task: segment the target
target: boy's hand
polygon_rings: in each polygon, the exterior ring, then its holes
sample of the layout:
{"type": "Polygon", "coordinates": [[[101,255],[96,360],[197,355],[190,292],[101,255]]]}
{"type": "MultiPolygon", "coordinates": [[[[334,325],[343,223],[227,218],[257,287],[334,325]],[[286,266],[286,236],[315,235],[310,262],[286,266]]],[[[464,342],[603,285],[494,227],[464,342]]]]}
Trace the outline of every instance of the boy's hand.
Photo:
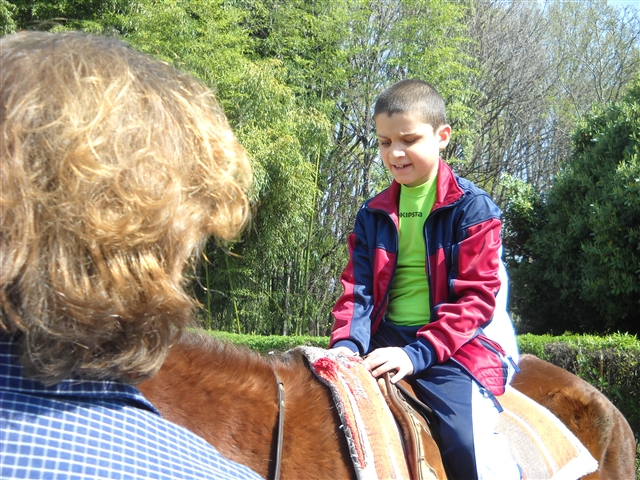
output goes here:
{"type": "Polygon", "coordinates": [[[396,371],[395,375],[391,379],[391,383],[396,383],[401,380],[404,376],[409,375],[413,373],[413,365],[407,353],[401,347],[386,347],[377,349],[370,353],[363,362],[365,367],[371,372],[374,377],[378,377],[384,373],[391,371],[396,371]]]}

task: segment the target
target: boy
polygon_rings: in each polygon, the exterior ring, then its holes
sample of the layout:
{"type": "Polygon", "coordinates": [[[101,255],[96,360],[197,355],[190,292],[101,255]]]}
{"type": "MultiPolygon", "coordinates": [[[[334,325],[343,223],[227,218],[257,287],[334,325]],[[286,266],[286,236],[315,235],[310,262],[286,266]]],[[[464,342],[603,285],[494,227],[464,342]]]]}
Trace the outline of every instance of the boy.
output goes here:
{"type": "Polygon", "coordinates": [[[211,92],[196,79],[137,52],[119,40],[76,33],[25,32],[0,38],[0,313],[0,478],[69,478],[260,479],[252,470],[227,459],[197,435],[165,420],[133,385],[153,375],[160,367],[176,334],[190,323],[195,302],[185,293],[185,271],[211,233],[219,239],[233,239],[245,224],[248,214],[247,190],[251,181],[251,167],[211,92]]]}
{"type": "Polygon", "coordinates": [[[489,196],[467,180],[457,177],[438,155],[450,141],[451,128],[446,122],[444,101],[435,89],[422,80],[403,80],[386,89],[376,102],[374,116],[382,161],[394,178],[390,187],[365,203],[358,213],[354,229],[349,238],[350,260],[341,277],[344,289],[333,310],[334,324],[329,346],[345,354],[368,354],[363,363],[375,377],[390,371],[395,371],[394,383],[408,375],[417,395],[434,410],[438,420],[437,428],[442,439],[441,452],[445,466],[453,479],[500,478],[521,478],[502,437],[493,433],[499,406],[494,396],[504,393],[509,370],[502,348],[484,335],[483,328],[491,322],[500,288],[500,212],[489,196]]]}

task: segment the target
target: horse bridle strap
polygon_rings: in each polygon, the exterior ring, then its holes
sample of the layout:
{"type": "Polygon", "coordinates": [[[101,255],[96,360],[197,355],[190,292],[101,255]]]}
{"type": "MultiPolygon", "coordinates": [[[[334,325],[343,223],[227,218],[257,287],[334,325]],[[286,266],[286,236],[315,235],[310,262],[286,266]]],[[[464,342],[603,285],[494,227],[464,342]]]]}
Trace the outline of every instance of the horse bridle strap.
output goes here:
{"type": "Polygon", "coordinates": [[[279,480],[280,476],[282,459],[284,424],[284,418],[285,396],[284,385],[274,369],[274,374],[276,379],[278,392],[278,407],[279,411],[278,418],[278,430],[277,435],[275,467],[274,476],[274,480],[279,480]]]}

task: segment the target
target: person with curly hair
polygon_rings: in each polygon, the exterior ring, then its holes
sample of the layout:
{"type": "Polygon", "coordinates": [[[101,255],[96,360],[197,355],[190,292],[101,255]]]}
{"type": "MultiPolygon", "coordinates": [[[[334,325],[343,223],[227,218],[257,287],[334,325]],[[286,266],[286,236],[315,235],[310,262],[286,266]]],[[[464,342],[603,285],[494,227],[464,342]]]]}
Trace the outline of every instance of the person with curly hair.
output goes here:
{"type": "Polygon", "coordinates": [[[248,192],[253,178],[250,165],[210,90],[195,78],[136,51],[120,40],[77,33],[22,32],[0,38],[0,222],[0,478],[259,478],[254,472],[221,456],[218,451],[190,431],[164,420],[134,385],[157,373],[173,341],[192,321],[195,302],[185,291],[188,272],[211,234],[221,241],[236,239],[249,219],[248,192]]]}

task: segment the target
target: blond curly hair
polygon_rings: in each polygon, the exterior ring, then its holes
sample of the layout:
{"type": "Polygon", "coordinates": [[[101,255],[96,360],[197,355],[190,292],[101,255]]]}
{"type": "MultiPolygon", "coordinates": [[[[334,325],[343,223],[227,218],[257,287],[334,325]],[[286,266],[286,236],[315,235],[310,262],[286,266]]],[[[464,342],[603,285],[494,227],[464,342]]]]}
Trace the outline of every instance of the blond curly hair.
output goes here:
{"type": "Polygon", "coordinates": [[[0,299],[1,303],[0,334],[15,336],[20,341],[25,374],[49,384],[67,378],[114,379],[136,384],[154,374],[161,366],[174,333],[190,323],[195,302],[185,293],[185,269],[200,252],[209,235],[228,241],[237,237],[249,218],[247,193],[252,179],[250,165],[210,90],[194,78],[134,50],[120,40],[75,33],[24,32],[0,38],[0,180],[0,299]]]}

